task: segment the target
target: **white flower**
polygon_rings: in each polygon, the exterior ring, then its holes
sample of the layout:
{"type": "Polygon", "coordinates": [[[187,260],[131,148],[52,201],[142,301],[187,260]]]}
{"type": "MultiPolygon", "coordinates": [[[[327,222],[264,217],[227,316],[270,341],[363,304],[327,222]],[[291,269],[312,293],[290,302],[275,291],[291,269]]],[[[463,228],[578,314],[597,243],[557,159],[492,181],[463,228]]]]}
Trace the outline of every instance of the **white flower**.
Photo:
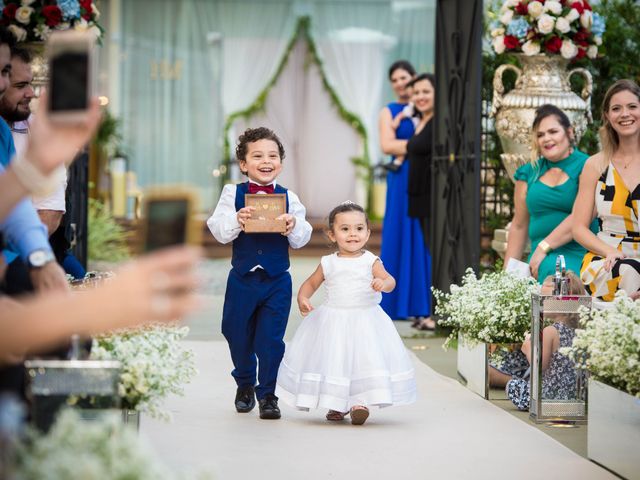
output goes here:
{"type": "Polygon", "coordinates": [[[623,294],[618,294],[612,304],[612,308],[605,310],[590,310],[584,309],[581,313],[581,323],[584,329],[577,330],[572,346],[563,348],[561,353],[567,355],[583,367],[588,369],[595,378],[614,387],[640,398],[640,306],[623,294]]]}
{"type": "Polygon", "coordinates": [[[51,30],[47,25],[43,24],[38,24],[33,30],[35,37],[45,41],[47,40],[51,33],[51,30]]]}
{"type": "Polygon", "coordinates": [[[528,12],[533,18],[537,18],[543,13],[544,9],[544,8],[542,3],[536,0],[534,0],[534,1],[528,4],[527,9],[528,7],[528,12]]]}
{"type": "Polygon", "coordinates": [[[513,18],[514,14],[513,10],[508,9],[504,12],[500,18],[500,22],[504,24],[504,25],[508,25],[511,21],[513,18]]]}
{"type": "Polygon", "coordinates": [[[17,42],[21,42],[25,40],[27,36],[27,31],[24,29],[14,24],[10,24],[7,28],[14,36],[15,37],[17,42]]]}
{"type": "Polygon", "coordinates": [[[505,36],[502,35],[495,37],[492,42],[492,45],[496,53],[499,54],[503,53],[505,50],[504,37],[505,36]]]}
{"type": "Polygon", "coordinates": [[[541,34],[545,35],[550,33],[554,30],[555,21],[553,17],[547,14],[544,14],[539,17],[537,22],[538,30],[541,34]]]}
{"type": "Polygon", "coordinates": [[[503,28],[496,28],[491,31],[491,37],[494,38],[498,37],[499,36],[504,35],[505,31],[505,29],[503,28]]]}
{"type": "Polygon", "coordinates": [[[560,2],[553,0],[547,0],[544,5],[544,11],[546,12],[550,12],[555,15],[560,15],[562,12],[562,6],[560,2]]]}
{"type": "Polygon", "coordinates": [[[538,54],[539,53],[541,48],[539,42],[535,42],[531,40],[529,40],[522,45],[522,50],[524,54],[529,56],[538,54]]]}
{"type": "Polygon", "coordinates": [[[571,59],[575,57],[578,53],[578,49],[576,45],[570,40],[564,40],[560,49],[561,56],[567,59],[571,59]]]}
{"type": "Polygon", "coordinates": [[[594,59],[597,57],[598,53],[598,48],[596,45],[592,45],[588,47],[587,52],[587,56],[592,59],[594,59]]]}
{"type": "Polygon", "coordinates": [[[570,23],[563,17],[559,17],[556,21],[555,29],[561,33],[566,33],[570,31],[571,27],[570,28],[570,23]]]}
{"type": "Polygon", "coordinates": [[[100,29],[94,25],[89,28],[89,33],[93,35],[97,41],[100,37],[101,37],[102,33],[100,29]]]}
{"type": "Polygon", "coordinates": [[[521,342],[530,326],[531,312],[531,293],[540,289],[533,279],[519,279],[503,271],[488,273],[478,279],[472,270],[468,269],[462,280],[462,285],[451,285],[449,295],[434,288],[433,293],[436,300],[435,313],[440,316],[439,324],[452,328],[452,333],[445,342],[445,348],[461,332],[468,342],[514,343],[521,342]]]}
{"type": "Polygon", "coordinates": [[[96,339],[91,353],[92,359],[117,360],[122,363],[122,371],[118,387],[118,391],[126,408],[139,410],[161,418],[168,418],[169,414],[161,408],[161,403],[168,394],[183,394],[182,385],[190,381],[196,372],[191,351],[185,349],[180,340],[189,332],[187,327],[158,326],[132,331],[125,331],[96,339]]]}
{"type": "Polygon", "coordinates": [[[602,45],[602,37],[597,36],[595,37],[594,38],[594,43],[598,46],[602,45]]]}
{"type": "Polygon", "coordinates": [[[581,24],[583,28],[588,29],[591,27],[592,23],[592,15],[591,11],[587,10],[585,10],[580,17],[580,24],[581,24]]]}
{"type": "Polygon", "coordinates": [[[61,31],[69,29],[71,25],[70,24],[69,22],[62,22],[60,23],[53,28],[56,30],[61,30],[61,31]]]}
{"type": "Polygon", "coordinates": [[[577,9],[573,8],[572,8],[566,16],[565,18],[571,23],[572,22],[579,18],[580,18],[580,14],[577,9]]]}
{"type": "Polygon", "coordinates": [[[30,23],[31,16],[34,11],[34,9],[28,6],[22,6],[16,10],[15,17],[16,21],[26,25],[30,23]]]}

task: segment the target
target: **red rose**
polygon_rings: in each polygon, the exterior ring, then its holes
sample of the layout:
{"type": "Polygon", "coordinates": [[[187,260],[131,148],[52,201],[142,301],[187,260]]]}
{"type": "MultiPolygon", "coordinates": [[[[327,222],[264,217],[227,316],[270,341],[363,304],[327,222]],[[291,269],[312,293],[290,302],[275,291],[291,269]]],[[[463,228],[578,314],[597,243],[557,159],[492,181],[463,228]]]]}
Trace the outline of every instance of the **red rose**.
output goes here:
{"type": "Polygon", "coordinates": [[[16,4],[10,3],[12,4],[7,4],[4,8],[2,12],[4,18],[8,20],[13,20],[15,19],[15,15],[18,7],[16,4]]]}
{"type": "Polygon", "coordinates": [[[574,43],[579,46],[587,47],[589,43],[588,42],[590,35],[590,34],[586,29],[581,29],[574,35],[573,39],[574,43]]]}
{"type": "Polygon", "coordinates": [[[45,18],[46,25],[50,27],[54,27],[59,24],[62,20],[62,15],[61,11],[58,6],[54,5],[47,5],[42,8],[42,13],[45,18]]]}
{"type": "Polygon", "coordinates": [[[546,42],[544,43],[544,47],[548,52],[553,53],[557,53],[559,52],[562,45],[562,41],[558,36],[554,36],[546,42]]]}
{"type": "Polygon", "coordinates": [[[571,3],[571,8],[576,9],[581,16],[584,11],[584,6],[582,2],[574,1],[576,2],[571,3]]]}
{"type": "Polygon", "coordinates": [[[517,14],[524,15],[528,15],[528,9],[526,4],[522,1],[515,7],[515,11],[517,14]]]}
{"type": "Polygon", "coordinates": [[[520,45],[519,41],[518,41],[517,37],[516,37],[512,35],[506,35],[504,38],[504,44],[507,50],[508,49],[515,49],[519,47],[520,45]]]}
{"type": "Polygon", "coordinates": [[[578,48],[578,52],[575,58],[576,59],[580,59],[586,56],[586,49],[580,48],[578,48]]]}
{"type": "Polygon", "coordinates": [[[588,2],[587,0],[583,0],[584,9],[587,10],[591,11],[592,9],[592,8],[588,2]]]}
{"type": "Polygon", "coordinates": [[[92,0],[80,0],[79,3],[83,11],[81,15],[83,19],[87,20],[87,21],[91,20],[91,19],[93,12],[92,4],[92,0]]]}

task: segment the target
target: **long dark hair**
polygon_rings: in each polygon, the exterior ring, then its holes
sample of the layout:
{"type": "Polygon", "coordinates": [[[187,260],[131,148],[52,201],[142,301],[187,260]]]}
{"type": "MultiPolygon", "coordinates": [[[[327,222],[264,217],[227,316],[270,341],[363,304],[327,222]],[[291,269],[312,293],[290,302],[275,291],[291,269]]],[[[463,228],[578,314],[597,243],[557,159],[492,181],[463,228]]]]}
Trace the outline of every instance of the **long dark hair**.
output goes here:
{"type": "Polygon", "coordinates": [[[394,72],[399,69],[403,70],[407,72],[412,76],[415,75],[416,71],[412,64],[406,60],[398,60],[393,63],[389,68],[388,72],[388,76],[389,80],[390,80],[394,72]]]}

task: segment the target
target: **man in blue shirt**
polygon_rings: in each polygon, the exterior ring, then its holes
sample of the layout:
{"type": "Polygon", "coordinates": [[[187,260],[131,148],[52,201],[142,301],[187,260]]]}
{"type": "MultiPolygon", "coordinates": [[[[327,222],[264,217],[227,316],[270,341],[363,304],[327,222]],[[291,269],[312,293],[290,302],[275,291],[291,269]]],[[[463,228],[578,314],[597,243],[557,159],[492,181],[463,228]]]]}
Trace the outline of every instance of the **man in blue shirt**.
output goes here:
{"type": "MultiPolygon", "coordinates": [[[[56,262],[49,242],[46,228],[40,220],[29,199],[25,199],[18,204],[11,213],[0,225],[4,240],[11,247],[5,250],[0,261],[0,274],[4,277],[6,266],[13,263],[12,270],[17,272],[6,284],[3,289],[15,293],[25,289],[22,284],[18,286],[10,284],[15,283],[25,284],[25,279],[19,274],[26,272],[25,265],[28,266],[28,277],[26,283],[31,283],[36,290],[48,290],[55,289],[64,291],[68,288],[64,272],[56,262]]],[[[13,42],[13,36],[4,28],[0,28],[0,97],[4,94],[10,83],[11,59],[10,49],[13,42]]],[[[15,148],[10,129],[4,120],[0,119],[0,163],[6,168],[15,153],[15,148]]]]}

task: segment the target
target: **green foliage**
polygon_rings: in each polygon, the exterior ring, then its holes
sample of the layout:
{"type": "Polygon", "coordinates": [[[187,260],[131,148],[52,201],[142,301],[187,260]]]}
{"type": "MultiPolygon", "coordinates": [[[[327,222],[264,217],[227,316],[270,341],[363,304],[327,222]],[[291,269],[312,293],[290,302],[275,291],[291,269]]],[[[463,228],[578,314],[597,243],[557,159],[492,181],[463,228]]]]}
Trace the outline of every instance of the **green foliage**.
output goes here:
{"type": "Polygon", "coordinates": [[[122,142],[123,138],[120,130],[121,126],[121,121],[112,115],[109,110],[105,109],[102,115],[101,121],[93,141],[98,148],[104,151],[110,157],[111,157],[117,154],[122,142]]]}
{"type": "Polygon", "coordinates": [[[91,261],[102,261],[115,262],[127,259],[130,255],[127,243],[129,235],[122,226],[118,224],[110,214],[107,208],[100,202],[94,199],[89,199],[88,220],[88,256],[91,261]]]}

